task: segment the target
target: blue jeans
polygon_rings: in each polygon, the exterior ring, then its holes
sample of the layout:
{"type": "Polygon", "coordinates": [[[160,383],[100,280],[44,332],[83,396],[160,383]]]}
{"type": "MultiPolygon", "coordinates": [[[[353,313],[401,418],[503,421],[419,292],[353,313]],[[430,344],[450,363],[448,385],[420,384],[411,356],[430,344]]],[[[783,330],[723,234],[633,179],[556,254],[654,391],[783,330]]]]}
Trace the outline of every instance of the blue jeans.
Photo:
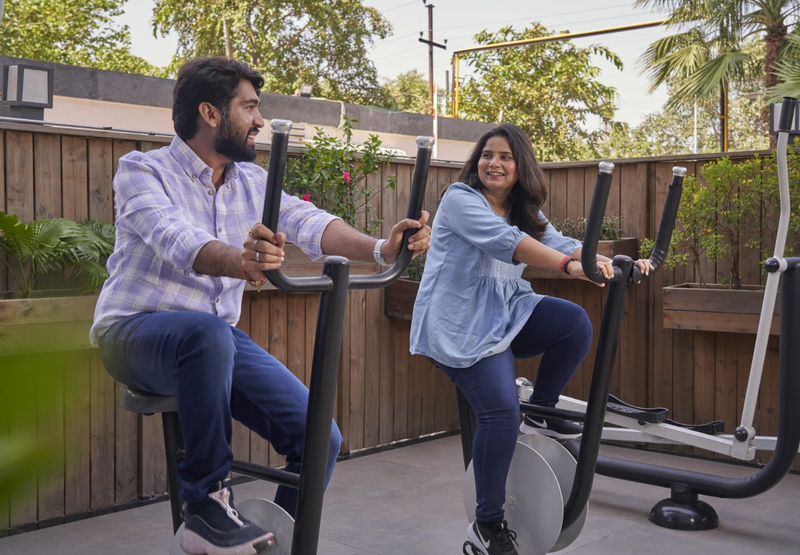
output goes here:
{"type": "MultiPolygon", "coordinates": [[[[188,502],[200,502],[213,484],[227,477],[233,458],[230,446],[233,417],[270,442],[278,453],[286,457],[286,471],[299,473],[302,453],[309,391],[283,364],[252,341],[248,335],[215,315],[189,311],[140,313],[129,317],[112,326],[102,340],[100,354],[105,367],[116,380],[138,389],[161,395],[176,395],[186,457],[178,466],[181,500],[188,502]]],[[[280,486],[274,501],[294,517],[297,501],[297,490],[280,486]]],[[[329,450],[327,481],[331,477],[342,439],[337,426],[333,422],[329,450]]]]}
{"type": "Polygon", "coordinates": [[[505,352],[485,358],[468,368],[452,368],[438,364],[461,391],[476,414],[478,425],[473,442],[473,466],[477,498],[476,519],[492,524],[504,519],[505,484],[516,445],[519,422],[519,400],[515,382],[515,358],[529,358],[543,353],[530,402],[540,405],[553,406],[591,347],[592,337],[592,325],[585,311],[573,302],[546,296],[537,306],[520,332],[505,352]]]}

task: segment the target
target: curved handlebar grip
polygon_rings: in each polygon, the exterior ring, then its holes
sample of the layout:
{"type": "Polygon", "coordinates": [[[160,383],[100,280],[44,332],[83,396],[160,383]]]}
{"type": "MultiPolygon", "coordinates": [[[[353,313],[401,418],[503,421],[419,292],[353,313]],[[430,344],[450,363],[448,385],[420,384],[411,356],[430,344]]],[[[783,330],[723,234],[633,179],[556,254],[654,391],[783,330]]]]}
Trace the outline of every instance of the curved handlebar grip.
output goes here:
{"type": "MultiPolygon", "coordinates": [[[[684,179],[687,174],[687,169],[676,165],[673,169],[673,178],[669,188],[668,194],[663,211],[658,233],[654,247],[649,257],[653,265],[650,275],[659,270],[665,259],[668,253],[682,194],[682,187],[684,179]]],[[[634,284],[639,282],[644,277],[638,267],[634,266],[632,280],[634,284]]]]}
{"type": "MultiPolygon", "coordinates": [[[[597,265],[597,248],[604,215],[608,199],[613,171],[615,166],[610,162],[603,161],[599,163],[598,173],[589,213],[586,223],[586,227],[581,256],[581,262],[584,274],[591,280],[598,283],[606,283],[610,281],[605,278],[597,265]]],[[[617,273],[615,269],[615,279],[617,273]]]]}
{"type": "MultiPolygon", "coordinates": [[[[274,232],[277,230],[285,170],[288,146],[288,135],[292,127],[292,121],[275,119],[270,123],[273,132],[270,155],[262,222],[266,227],[274,232]]],[[[326,291],[332,289],[333,285],[332,279],[326,275],[298,278],[289,278],[279,269],[264,272],[268,279],[277,288],[284,291],[297,293],[326,291]]]]}
{"type": "MultiPolygon", "coordinates": [[[[434,138],[429,136],[418,136],[417,141],[417,153],[407,213],[407,219],[420,220],[425,194],[434,138]]],[[[350,275],[350,289],[375,289],[387,286],[398,279],[406,270],[414,254],[408,248],[408,238],[419,230],[409,229],[404,232],[400,253],[394,263],[382,273],[375,275],[350,275]]]]}
{"type": "MultiPolygon", "coordinates": [[[[288,147],[288,135],[293,123],[287,120],[272,120],[271,126],[273,131],[262,223],[271,230],[277,230],[288,147]]],[[[418,220],[421,214],[434,138],[422,136],[417,138],[418,150],[407,217],[418,220]]],[[[372,289],[384,287],[397,279],[405,272],[412,257],[412,253],[408,248],[408,237],[418,230],[412,229],[405,232],[400,254],[394,264],[384,272],[378,275],[350,276],[349,289],[372,289]]],[[[299,278],[286,276],[281,269],[264,272],[268,279],[275,287],[284,291],[296,293],[326,291],[334,287],[331,278],[326,275],[299,278]]]]}
{"type": "Polygon", "coordinates": [[[781,106],[781,111],[779,123],[778,132],[791,132],[793,129],[793,123],[797,100],[795,97],[784,96],[781,106]]]}

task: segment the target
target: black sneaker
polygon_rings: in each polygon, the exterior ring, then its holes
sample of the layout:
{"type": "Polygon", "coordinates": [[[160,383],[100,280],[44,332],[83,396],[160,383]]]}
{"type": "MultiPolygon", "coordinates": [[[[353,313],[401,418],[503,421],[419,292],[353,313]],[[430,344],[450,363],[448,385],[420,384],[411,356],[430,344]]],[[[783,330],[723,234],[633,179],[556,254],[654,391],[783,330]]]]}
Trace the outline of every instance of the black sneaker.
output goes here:
{"type": "Polygon", "coordinates": [[[516,541],[516,533],[508,528],[507,522],[503,520],[487,527],[475,521],[469,525],[467,530],[468,540],[463,547],[463,551],[464,555],[518,555],[516,548],[518,545],[516,541]]]}
{"type": "Polygon", "coordinates": [[[581,437],[583,429],[582,425],[577,424],[573,422],[561,419],[548,417],[536,417],[525,414],[523,420],[520,426],[520,432],[524,434],[537,434],[552,437],[556,439],[576,439],[581,437]]]}
{"type": "Polygon", "coordinates": [[[220,485],[218,490],[210,492],[204,500],[198,503],[184,503],[182,509],[185,525],[180,541],[181,549],[188,554],[197,555],[254,555],[268,552],[275,548],[277,544],[273,534],[262,529],[239,514],[233,505],[233,493],[230,487],[224,487],[220,485]]]}

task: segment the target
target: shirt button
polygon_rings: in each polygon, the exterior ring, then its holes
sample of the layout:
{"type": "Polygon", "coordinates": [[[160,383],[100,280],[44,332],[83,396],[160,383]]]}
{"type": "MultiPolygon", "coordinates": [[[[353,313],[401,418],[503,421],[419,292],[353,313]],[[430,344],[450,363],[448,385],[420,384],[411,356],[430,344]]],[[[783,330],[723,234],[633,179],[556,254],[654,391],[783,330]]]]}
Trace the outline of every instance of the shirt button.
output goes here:
{"type": "Polygon", "coordinates": [[[209,189],[208,191],[209,195],[213,195],[214,194],[214,190],[213,189],[209,189]]]}
{"type": "Polygon", "coordinates": [[[192,179],[196,179],[197,175],[196,177],[196,174],[192,174],[192,179]]]}
{"type": "Polygon", "coordinates": [[[217,303],[215,304],[219,304],[220,302],[220,298],[217,298],[215,302],[217,303]]]}
{"type": "Polygon", "coordinates": [[[223,230],[220,226],[218,229],[219,232],[222,232],[223,230]]]}

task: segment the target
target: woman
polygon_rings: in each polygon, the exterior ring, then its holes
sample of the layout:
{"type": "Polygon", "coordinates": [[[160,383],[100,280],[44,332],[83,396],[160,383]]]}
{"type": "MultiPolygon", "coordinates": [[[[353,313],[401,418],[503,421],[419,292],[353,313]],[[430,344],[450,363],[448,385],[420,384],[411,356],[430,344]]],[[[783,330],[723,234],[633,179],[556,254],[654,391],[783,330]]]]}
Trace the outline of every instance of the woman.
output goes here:
{"type": "MultiPolygon", "coordinates": [[[[430,356],[460,390],[475,411],[479,424],[473,443],[473,462],[477,498],[476,519],[466,531],[474,553],[515,555],[516,534],[508,528],[504,515],[505,485],[518,434],[519,411],[514,360],[543,354],[530,403],[553,407],[592,344],[592,327],[584,309],[568,301],[536,294],[521,275],[525,265],[559,270],[585,280],[581,264],[581,243],[558,232],[539,211],[546,198],[543,174],[536,160],[530,140],[518,126],[505,123],[485,134],[477,143],[460,176],[460,181],[448,188],[439,207],[432,230],[432,243],[414,309],[410,343],[412,353],[430,356]]],[[[537,433],[561,439],[580,437],[581,428],[573,423],[553,418],[534,419],[526,416],[519,428],[523,433],[537,433]]],[[[610,259],[598,255],[598,267],[606,278],[614,277],[610,259]]],[[[647,259],[635,263],[645,275],[652,267],[647,259]]]]}

